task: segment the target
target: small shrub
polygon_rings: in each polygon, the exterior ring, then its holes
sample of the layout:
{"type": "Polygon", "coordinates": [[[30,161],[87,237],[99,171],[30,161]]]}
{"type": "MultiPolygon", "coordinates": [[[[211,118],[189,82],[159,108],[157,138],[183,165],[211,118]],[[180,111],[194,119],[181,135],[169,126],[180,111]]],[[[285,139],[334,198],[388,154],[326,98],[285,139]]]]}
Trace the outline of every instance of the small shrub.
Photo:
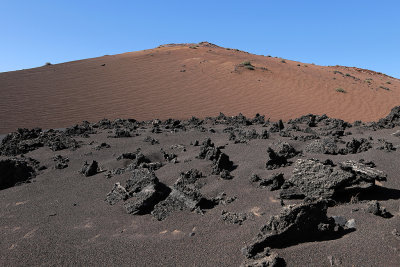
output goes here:
{"type": "Polygon", "coordinates": [[[251,63],[250,61],[245,61],[240,64],[240,65],[247,69],[251,70],[255,70],[255,68],[251,63]]]}
{"type": "Polygon", "coordinates": [[[287,62],[283,59],[282,61],[281,59],[281,63],[285,63],[287,62]]]}
{"type": "Polygon", "coordinates": [[[382,86],[381,86],[378,88],[385,90],[390,91],[390,88],[382,86]]]}
{"type": "Polygon", "coordinates": [[[46,62],[45,65],[47,66],[52,65],[50,62],[46,62]]]}
{"type": "Polygon", "coordinates": [[[369,84],[373,81],[371,80],[373,79],[369,78],[364,81],[369,84]]]}
{"type": "Polygon", "coordinates": [[[197,46],[190,46],[189,48],[193,49],[197,49],[197,46]]]}
{"type": "Polygon", "coordinates": [[[389,81],[387,81],[386,84],[391,84],[391,82],[389,81]]]}
{"type": "Polygon", "coordinates": [[[343,73],[337,70],[336,70],[332,73],[336,74],[340,74],[343,75],[343,73]]]}
{"type": "Polygon", "coordinates": [[[298,64],[296,65],[300,67],[302,65],[298,64]]]}
{"type": "Polygon", "coordinates": [[[348,92],[342,88],[336,88],[335,90],[337,91],[335,92],[346,93],[348,92]]]}

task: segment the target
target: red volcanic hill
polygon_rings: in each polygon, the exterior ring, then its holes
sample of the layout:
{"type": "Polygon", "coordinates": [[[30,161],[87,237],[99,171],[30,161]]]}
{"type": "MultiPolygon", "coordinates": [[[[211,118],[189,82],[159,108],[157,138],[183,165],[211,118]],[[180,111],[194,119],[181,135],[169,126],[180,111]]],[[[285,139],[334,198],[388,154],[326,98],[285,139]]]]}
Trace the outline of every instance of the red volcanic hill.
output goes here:
{"type": "Polygon", "coordinates": [[[0,73],[0,133],[5,133],[23,127],[34,127],[51,128],[66,127],[84,120],[95,121],[105,118],[134,118],[138,120],[215,116],[222,112],[229,116],[241,113],[247,116],[253,116],[257,113],[264,114],[273,120],[294,118],[309,113],[324,114],[351,122],[356,120],[373,121],[387,115],[392,107],[400,104],[400,80],[375,72],[363,69],[339,66],[321,66],[251,54],[238,50],[220,47],[206,42],[196,44],[178,44],[164,45],[153,49],[110,56],[106,56],[12,72],[0,73]]]}

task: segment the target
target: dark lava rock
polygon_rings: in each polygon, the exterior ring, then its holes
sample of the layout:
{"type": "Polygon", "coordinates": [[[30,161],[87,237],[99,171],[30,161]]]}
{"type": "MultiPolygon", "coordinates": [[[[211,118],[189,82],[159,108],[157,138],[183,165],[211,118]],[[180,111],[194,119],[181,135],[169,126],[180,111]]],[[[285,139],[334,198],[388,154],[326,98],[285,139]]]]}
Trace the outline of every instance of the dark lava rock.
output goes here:
{"type": "Polygon", "coordinates": [[[116,183],[111,191],[107,195],[105,201],[112,205],[120,201],[124,201],[123,205],[127,213],[132,214],[149,214],[153,210],[155,205],[166,198],[171,191],[168,187],[161,183],[159,181],[154,172],[147,169],[137,169],[132,171],[132,176],[127,180],[125,188],[118,183],[116,183]]]}
{"type": "Polygon", "coordinates": [[[224,170],[231,171],[233,167],[233,163],[225,153],[224,153],[211,142],[211,139],[207,138],[208,139],[204,140],[200,149],[200,153],[198,157],[202,159],[207,159],[213,161],[213,168],[212,173],[217,175],[219,174],[224,170]]]}
{"type": "Polygon", "coordinates": [[[270,147],[268,147],[267,151],[269,158],[269,159],[266,164],[266,168],[270,170],[275,169],[282,167],[289,166],[290,164],[287,160],[287,158],[277,153],[270,147]]]}
{"type": "Polygon", "coordinates": [[[119,128],[115,130],[115,132],[114,137],[117,138],[123,138],[132,137],[131,133],[130,131],[126,129],[121,129],[119,128]]]}
{"type": "Polygon", "coordinates": [[[381,119],[376,123],[373,125],[377,128],[393,128],[400,125],[400,106],[395,106],[386,117],[381,119]]]}
{"type": "Polygon", "coordinates": [[[276,252],[270,252],[269,248],[266,248],[263,252],[263,253],[258,254],[255,257],[246,259],[240,266],[241,267],[285,267],[286,265],[285,261],[282,257],[281,259],[276,252]]]}
{"type": "Polygon", "coordinates": [[[124,203],[124,207],[127,213],[132,214],[147,214],[151,212],[156,204],[161,200],[165,198],[165,195],[167,195],[168,189],[157,188],[157,186],[162,184],[157,183],[155,184],[151,184],[145,187],[139,192],[135,193],[124,203]]]}
{"type": "Polygon", "coordinates": [[[213,205],[212,201],[207,199],[202,196],[198,189],[198,185],[196,183],[199,178],[201,174],[196,170],[192,170],[181,174],[177,181],[174,184],[171,192],[166,199],[156,204],[151,214],[158,220],[164,220],[170,213],[178,211],[187,210],[193,211],[197,209],[200,213],[203,205],[213,205]]]}
{"type": "Polygon", "coordinates": [[[376,181],[374,180],[381,181],[386,181],[387,175],[382,171],[376,169],[370,166],[374,166],[376,164],[371,165],[371,162],[363,163],[362,161],[356,162],[351,160],[347,160],[349,161],[342,162],[339,164],[342,169],[351,172],[357,176],[357,178],[361,179],[365,182],[369,183],[373,183],[376,181]]]}
{"type": "Polygon", "coordinates": [[[301,153],[300,151],[296,151],[293,146],[286,142],[280,142],[276,145],[277,149],[276,152],[280,155],[286,158],[287,159],[289,159],[296,156],[297,155],[301,153]]]}
{"type": "Polygon", "coordinates": [[[89,134],[95,134],[96,132],[90,123],[86,121],[85,120],[82,124],[67,128],[65,131],[66,135],[71,136],[76,136],[89,137],[89,134]]]}
{"type": "Polygon", "coordinates": [[[98,165],[97,161],[93,160],[90,164],[86,162],[84,164],[81,170],[81,173],[85,175],[87,177],[92,176],[98,173],[98,165]]]}
{"type": "Polygon", "coordinates": [[[329,154],[330,154],[334,155],[338,153],[338,147],[334,138],[325,138],[323,139],[319,139],[315,140],[306,146],[305,151],[309,153],[329,154]]]}
{"type": "Polygon", "coordinates": [[[24,158],[15,158],[9,159],[0,160],[0,190],[8,188],[20,183],[26,182],[33,178],[36,173],[35,168],[30,161],[24,158]]]}
{"type": "Polygon", "coordinates": [[[277,190],[281,188],[281,187],[284,183],[285,182],[283,173],[278,173],[272,175],[266,179],[264,179],[259,182],[259,186],[264,187],[269,187],[271,191],[277,190]]]}
{"type": "Polygon", "coordinates": [[[39,138],[42,132],[40,128],[30,129],[19,129],[15,132],[7,134],[5,138],[2,141],[0,147],[0,154],[5,155],[14,155],[23,154],[36,149],[43,146],[43,142],[40,141],[39,138]]]}
{"type": "Polygon", "coordinates": [[[258,112],[253,119],[250,121],[254,124],[259,124],[263,125],[265,122],[265,115],[260,115],[258,112]]]}
{"type": "Polygon", "coordinates": [[[333,199],[340,194],[349,195],[352,193],[356,193],[373,188],[375,184],[375,180],[381,181],[386,180],[386,175],[381,171],[374,169],[363,164],[352,161],[348,161],[340,163],[340,167],[333,167],[329,164],[326,165],[315,159],[297,159],[291,178],[286,181],[282,187],[283,189],[279,196],[283,199],[301,198],[306,197],[312,199],[333,199]]]}
{"type": "Polygon", "coordinates": [[[252,124],[253,123],[242,114],[240,112],[239,115],[230,117],[225,116],[223,113],[220,113],[220,115],[214,119],[214,123],[219,124],[223,124],[235,126],[247,126],[252,124]]]}
{"type": "Polygon", "coordinates": [[[261,138],[266,139],[269,137],[268,133],[265,129],[263,132],[263,135],[258,134],[256,130],[254,129],[247,131],[240,129],[231,127],[227,127],[229,128],[224,129],[224,132],[229,132],[230,136],[229,135],[229,140],[234,141],[235,144],[240,143],[247,143],[248,141],[261,138]]]}
{"type": "Polygon", "coordinates": [[[220,173],[220,177],[225,180],[229,180],[233,179],[233,177],[230,173],[230,172],[225,169],[223,169],[220,173]]]}
{"type": "Polygon", "coordinates": [[[236,200],[237,198],[236,196],[230,197],[227,196],[225,192],[222,192],[217,195],[217,196],[212,199],[212,202],[216,205],[221,205],[219,204],[225,205],[229,204],[236,200]]]}
{"type": "Polygon", "coordinates": [[[275,248],[281,248],[304,242],[319,240],[337,235],[342,229],[339,225],[336,224],[333,218],[327,218],[327,205],[325,201],[317,201],[319,202],[306,203],[295,205],[289,205],[284,207],[281,211],[279,215],[273,216],[271,218],[261,229],[259,233],[251,244],[242,249],[243,254],[248,258],[253,258],[257,256],[257,254],[262,253],[266,247],[275,248]]]}
{"type": "Polygon", "coordinates": [[[378,140],[380,143],[378,147],[377,148],[377,149],[386,151],[388,152],[395,151],[396,149],[393,144],[393,143],[387,141],[383,139],[378,139],[378,140]]]}
{"type": "Polygon", "coordinates": [[[279,122],[275,123],[273,123],[269,130],[269,131],[273,133],[278,132],[284,129],[284,125],[282,121],[283,120],[279,120],[279,122]]]}
{"type": "Polygon", "coordinates": [[[105,148],[109,148],[112,147],[108,144],[104,142],[94,148],[97,150],[100,150],[105,148]]]}
{"type": "Polygon", "coordinates": [[[144,142],[147,142],[151,144],[152,145],[159,144],[159,140],[156,139],[151,137],[152,136],[147,136],[144,140],[144,142]]]}
{"type": "Polygon", "coordinates": [[[353,138],[352,140],[346,143],[346,148],[340,149],[339,152],[341,154],[354,154],[364,152],[369,150],[372,146],[370,142],[367,139],[363,138],[362,138],[359,140],[353,138]]]}
{"type": "Polygon", "coordinates": [[[233,164],[233,163],[226,154],[221,152],[217,159],[213,161],[213,168],[212,173],[217,175],[220,174],[221,174],[222,179],[222,171],[225,176],[225,177],[229,179],[230,175],[229,171],[232,170],[233,164]]]}
{"type": "Polygon", "coordinates": [[[51,130],[44,132],[39,128],[36,128],[31,130],[25,129],[18,129],[17,132],[11,133],[6,136],[1,142],[0,147],[0,155],[12,156],[20,154],[24,154],[44,146],[47,146],[54,151],[56,151],[68,148],[75,148],[79,147],[77,141],[68,136],[63,132],[59,131],[51,130]]]}
{"type": "Polygon", "coordinates": [[[163,157],[166,161],[170,162],[174,161],[174,163],[177,159],[177,155],[173,153],[168,153],[163,150],[161,150],[161,151],[163,155],[163,157]]]}
{"type": "Polygon", "coordinates": [[[150,185],[155,185],[159,183],[159,181],[154,172],[147,169],[142,168],[140,169],[136,169],[132,171],[132,174],[130,178],[126,181],[126,185],[125,187],[126,191],[130,193],[130,194],[135,193],[141,191],[146,187],[150,185]]]}
{"type": "Polygon", "coordinates": [[[228,212],[224,210],[222,210],[221,214],[221,218],[224,222],[232,224],[237,224],[242,225],[247,219],[251,219],[254,218],[254,214],[252,213],[234,212],[228,212]]]}
{"type": "Polygon", "coordinates": [[[190,184],[193,184],[198,181],[198,179],[203,177],[202,173],[198,170],[196,169],[192,169],[186,172],[181,172],[180,177],[185,181],[190,184]]]}
{"type": "Polygon", "coordinates": [[[128,159],[133,161],[128,167],[128,169],[135,169],[141,167],[145,167],[146,164],[150,164],[152,162],[138,150],[137,152],[132,152],[124,153],[117,157],[117,160],[128,159]]]}
{"type": "Polygon", "coordinates": [[[113,205],[122,200],[124,201],[125,200],[129,197],[128,193],[124,187],[120,185],[119,181],[118,183],[115,184],[112,189],[107,195],[105,201],[111,205],[113,205]]]}
{"type": "Polygon", "coordinates": [[[368,201],[366,211],[375,215],[378,216],[385,218],[390,218],[394,216],[389,212],[387,211],[385,207],[382,207],[378,201],[374,200],[369,202],[368,201]]]}
{"type": "Polygon", "coordinates": [[[53,159],[54,162],[55,160],[55,168],[58,169],[63,169],[68,167],[68,163],[69,161],[68,157],[64,157],[60,155],[56,155],[53,159]]]}

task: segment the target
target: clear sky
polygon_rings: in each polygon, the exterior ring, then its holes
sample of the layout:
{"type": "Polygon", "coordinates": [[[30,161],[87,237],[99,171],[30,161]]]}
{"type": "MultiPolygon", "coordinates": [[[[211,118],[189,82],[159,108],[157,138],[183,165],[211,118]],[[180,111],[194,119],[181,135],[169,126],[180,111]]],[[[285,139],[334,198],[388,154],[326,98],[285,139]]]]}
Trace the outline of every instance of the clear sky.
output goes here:
{"type": "Polygon", "coordinates": [[[262,1],[203,1],[178,1],[64,0],[0,0],[0,72],[40,66],[48,62],[57,63],[99,56],[153,48],[161,44],[208,41],[221,46],[235,48],[262,55],[270,55],[303,62],[321,65],[343,65],[360,67],[382,72],[400,79],[400,1],[370,0],[342,0],[328,1],[324,0],[262,1]]]}

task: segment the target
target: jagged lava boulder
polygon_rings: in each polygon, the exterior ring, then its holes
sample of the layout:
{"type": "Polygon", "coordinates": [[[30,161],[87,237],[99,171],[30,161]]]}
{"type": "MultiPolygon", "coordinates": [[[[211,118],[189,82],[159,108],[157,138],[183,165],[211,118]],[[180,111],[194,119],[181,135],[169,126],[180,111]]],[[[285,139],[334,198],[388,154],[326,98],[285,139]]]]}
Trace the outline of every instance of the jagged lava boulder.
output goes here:
{"type": "Polygon", "coordinates": [[[10,159],[0,160],[0,190],[8,188],[13,186],[19,183],[25,182],[29,180],[34,177],[36,172],[34,167],[28,161],[24,159],[12,158],[14,159],[10,159]]]}
{"type": "Polygon", "coordinates": [[[306,197],[314,199],[322,198],[325,199],[332,199],[339,194],[348,194],[370,189],[375,185],[375,180],[382,181],[386,180],[386,174],[380,171],[370,167],[362,163],[349,160],[345,162],[340,163],[340,167],[334,167],[330,162],[322,163],[315,159],[298,159],[295,164],[291,178],[286,181],[282,187],[283,189],[280,194],[280,197],[285,199],[298,198],[302,198],[306,197]]]}
{"type": "Polygon", "coordinates": [[[259,233],[251,243],[242,249],[242,253],[248,258],[253,258],[264,251],[266,247],[273,248],[280,248],[289,246],[304,242],[317,240],[332,236],[340,232],[343,228],[336,224],[334,218],[327,218],[327,203],[324,201],[319,201],[315,202],[285,206],[278,215],[272,216],[268,222],[261,229],[259,233]]]}

